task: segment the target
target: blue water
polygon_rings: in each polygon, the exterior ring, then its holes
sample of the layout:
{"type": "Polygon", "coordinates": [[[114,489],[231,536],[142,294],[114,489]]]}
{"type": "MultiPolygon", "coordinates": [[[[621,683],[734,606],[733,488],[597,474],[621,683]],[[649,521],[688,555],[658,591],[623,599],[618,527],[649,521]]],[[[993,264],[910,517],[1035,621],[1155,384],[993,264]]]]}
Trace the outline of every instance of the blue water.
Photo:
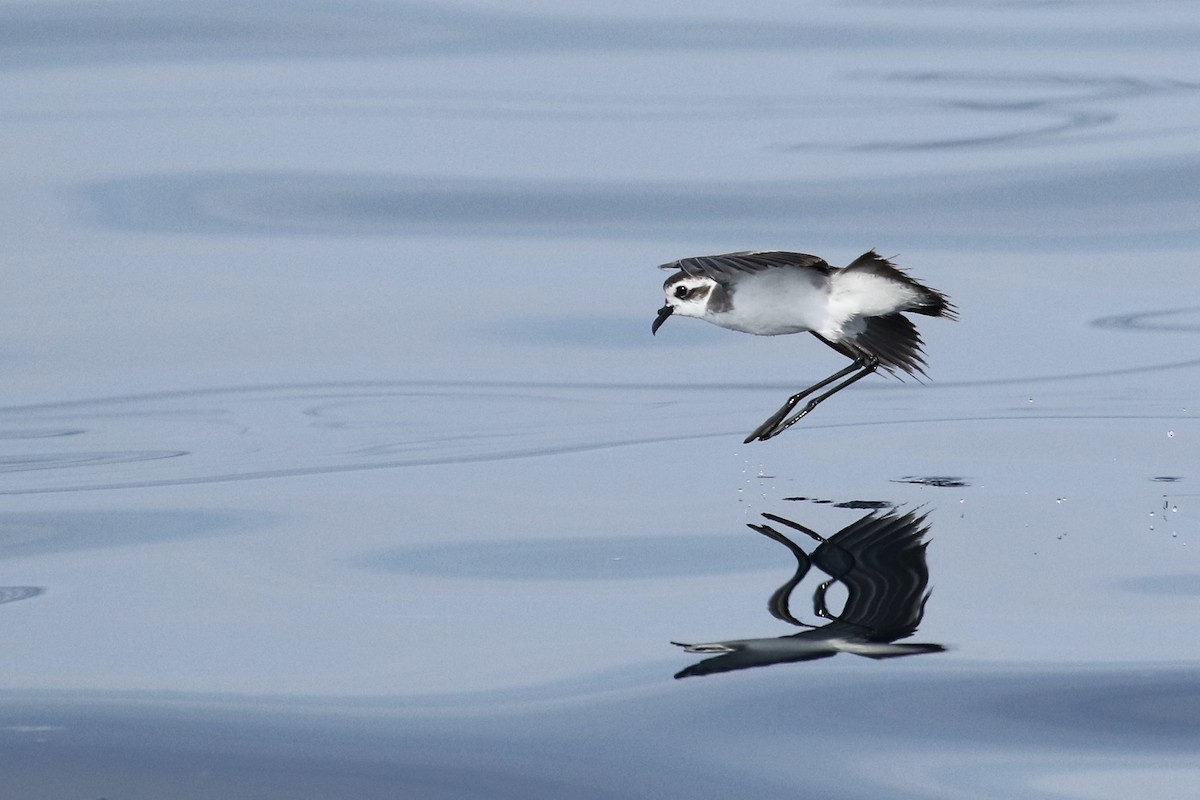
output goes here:
{"type": "MultiPolygon", "coordinates": [[[[5,271],[0,360],[0,755],[6,796],[24,798],[722,797],[1191,798],[1200,784],[1197,489],[1200,377],[1199,17],[1190,3],[841,3],[509,4],[22,2],[0,4],[0,270],[5,271]],[[840,394],[782,436],[749,446],[741,440],[788,395],[844,363],[809,337],[752,338],[681,318],[650,337],[665,262],[690,255],[769,247],[815,253],[837,266],[874,247],[953,299],[963,320],[919,320],[930,365],[927,384],[873,377],[840,394]],[[797,569],[793,554],[746,527],[776,514],[829,539],[869,513],[925,514],[927,597],[911,640],[946,649],[880,660],[847,651],[816,660],[674,679],[702,657],[672,645],[795,636],[798,627],[767,612],[768,599],[797,569]]],[[[813,600],[824,574],[814,567],[789,599],[797,620],[820,626],[813,600]]],[[[827,590],[832,604],[846,600],[848,578],[827,590]]]]}

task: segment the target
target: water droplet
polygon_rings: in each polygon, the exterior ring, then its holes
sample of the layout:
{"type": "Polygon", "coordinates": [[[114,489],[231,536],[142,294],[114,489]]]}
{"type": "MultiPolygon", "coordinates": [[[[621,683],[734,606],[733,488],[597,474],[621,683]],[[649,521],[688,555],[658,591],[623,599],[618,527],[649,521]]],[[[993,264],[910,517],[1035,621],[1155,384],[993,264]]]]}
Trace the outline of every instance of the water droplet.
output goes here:
{"type": "Polygon", "coordinates": [[[1177,505],[1173,505],[1170,510],[1173,512],[1177,512],[1179,510],[1178,509],[1177,505]]]}
{"type": "Polygon", "coordinates": [[[1034,398],[1030,397],[1028,400],[1029,405],[1034,403],[1034,398]]]}
{"type": "Polygon", "coordinates": [[[1167,433],[1168,438],[1173,438],[1175,434],[1173,430],[1169,430],[1167,433]]]}

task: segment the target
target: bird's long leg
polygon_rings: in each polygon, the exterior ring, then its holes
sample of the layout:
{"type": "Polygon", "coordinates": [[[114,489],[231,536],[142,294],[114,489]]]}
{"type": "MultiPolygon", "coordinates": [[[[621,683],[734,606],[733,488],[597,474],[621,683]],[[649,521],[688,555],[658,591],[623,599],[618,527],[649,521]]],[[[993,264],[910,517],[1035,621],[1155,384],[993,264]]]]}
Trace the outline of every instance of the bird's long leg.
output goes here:
{"type": "Polygon", "coordinates": [[[857,373],[828,391],[808,401],[800,411],[760,437],[764,441],[781,433],[807,415],[822,402],[838,392],[876,371],[879,363],[873,362],[866,365],[857,373]]]}
{"type": "Polygon", "coordinates": [[[850,365],[800,392],[791,396],[780,408],[758,427],[743,441],[747,444],[757,439],[765,440],[770,434],[777,427],[799,402],[813,393],[857,370],[863,369],[863,365],[856,361],[850,365]]]}
{"type": "Polygon", "coordinates": [[[743,441],[747,444],[757,439],[764,441],[779,433],[809,413],[821,402],[846,387],[876,370],[878,362],[874,360],[869,361],[859,358],[848,366],[800,392],[791,396],[780,408],[758,427],[743,441]],[[785,418],[801,400],[856,371],[855,375],[828,392],[810,401],[801,412],[785,422],[785,418]]]}

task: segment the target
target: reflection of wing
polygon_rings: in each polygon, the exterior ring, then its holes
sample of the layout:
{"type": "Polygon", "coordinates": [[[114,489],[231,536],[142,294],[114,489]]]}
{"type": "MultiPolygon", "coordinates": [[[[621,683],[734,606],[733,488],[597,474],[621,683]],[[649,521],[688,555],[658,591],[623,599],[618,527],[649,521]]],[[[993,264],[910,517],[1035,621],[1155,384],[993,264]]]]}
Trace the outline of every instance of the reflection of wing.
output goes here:
{"type": "Polygon", "coordinates": [[[831,272],[829,265],[821,258],[806,254],[777,251],[747,251],[719,255],[692,257],[660,265],[660,269],[679,270],[692,277],[706,277],[721,283],[727,283],[739,273],[757,273],[776,268],[797,268],[813,270],[824,275],[831,272]]]}
{"type": "Polygon", "coordinates": [[[927,590],[929,576],[925,556],[927,544],[923,539],[928,530],[925,516],[909,512],[902,515],[891,513],[882,515],[870,514],[838,532],[812,554],[813,563],[847,588],[848,596],[842,611],[836,615],[837,622],[856,629],[860,637],[872,642],[888,642],[911,636],[920,624],[929,594],[927,590]]]}
{"type": "Polygon", "coordinates": [[[913,635],[921,621],[929,594],[924,535],[928,532],[925,515],[890,512],[880,515],[872,512],[826,540],[802,525],[772,514],[763,514],[767,519],[801,532],[821,542],[810,556],[776,529],[766,525],[749,525],[753,529],[789,547],[799,563],[796,574],[773,594],[769,605],[772,615],[796,625],[803,625],[788,611],[788,597],[813,564],[831,576],[814,596],[815,613],[834,620],[825,626],[782,637],[734,640],[697,644],[674,643],[691,653],[716,654],[675,674],[676,679],[785,663],[822,659],[844,652],[880,660],[945,650],[938,644],[893,644],[897,640],[913,635]],[[846,586],[847,598],[839,615],[830,614],[825,607],[825,590],[836,581],[846,586]]]}

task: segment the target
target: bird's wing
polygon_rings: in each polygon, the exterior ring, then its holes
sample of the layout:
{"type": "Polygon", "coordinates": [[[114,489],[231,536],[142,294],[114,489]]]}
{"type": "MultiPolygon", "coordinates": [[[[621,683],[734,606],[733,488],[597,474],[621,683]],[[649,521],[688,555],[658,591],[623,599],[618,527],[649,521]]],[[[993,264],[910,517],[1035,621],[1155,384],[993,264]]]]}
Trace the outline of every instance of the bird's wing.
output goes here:
{"type": "Polygon", "coordinates": [[[925,361],[922,350],[923,342],[915,325],[904,315],[898,313],[882,316],[863,319],[863,330],[845,343],[852,348],[860,350],[875,357],[883,368],[894,374],[901,371],[918,378],[924,376],[925,361]]]}
{"type": "Polygon", "coordinates": [[[880,367],[897,376],[903,372],[920,379],[926,375],[924,368],[926,364],[922,350],[923,342],[914,324],[901,313],[882,316],[862,318],[859,323],[860,330],[837,341],[812,330],[812,335],[834,350],[853,360],[867,355],[876,359],[880,367]]]}
{"type": "Polygon", "coordinates": [[[707,277],[723,284],[741,273],[752,274],[779,268],[796,268],[814,270],[827,275],[831,269],[824,260],[816,256],[806,254],[780,251],[746,251],[719,255],[690,257],[660,265],[660,269],[681,271],[692,277],[707,277]]]}

